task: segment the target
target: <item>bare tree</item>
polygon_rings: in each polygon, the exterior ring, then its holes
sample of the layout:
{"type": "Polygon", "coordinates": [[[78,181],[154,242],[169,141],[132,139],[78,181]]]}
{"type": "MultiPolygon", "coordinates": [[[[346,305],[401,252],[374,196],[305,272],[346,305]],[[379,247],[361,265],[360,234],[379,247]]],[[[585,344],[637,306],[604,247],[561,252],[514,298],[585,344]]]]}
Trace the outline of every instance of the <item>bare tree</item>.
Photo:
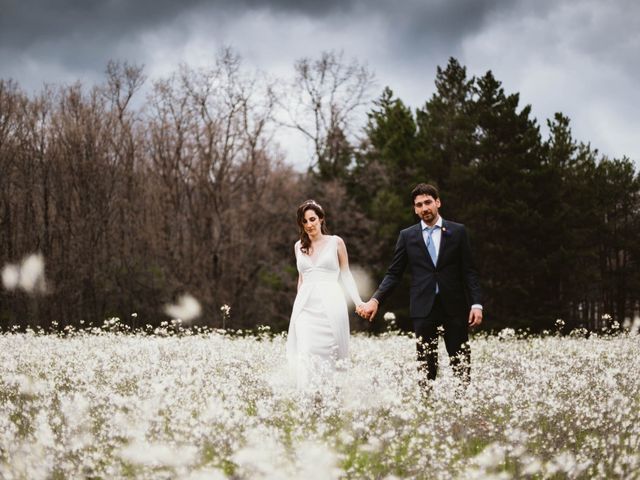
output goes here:
{"type": "Polygon", "coordinates": [[[339,175],[349,166],[351,159],[350,139],[355,133],[352,126],[359,109],[368,103],[370,90],[374,83],[374,75],[367,67],[356,60],[346,61],[343,52],[338,53],[331,51],[322,53],[319,59],[302,58],[295,63],[295,79],[289,87],[286,98],[287,102],[282,104],[286,119],[284,124],[302,133],[313,145],[314,156],[309,170],[317,170],[324,178],[333,178],[339,175]]]}
{"type": "Polygon", "coordinates": [[[260,272],[269,264],[273,242],[283,237],[282,222],[266,223],[260,221],[268,212],[256,213],[258,206],[266,210],[275,204],[274,197],[286,198],[287,188],[274,188],[274,182],[290,175],[290,169],[282,167],[272,146],[274,96],[272,87],[256,74],[248,74],[242,69],[239,57],[227,49],[221,52],[212,68],[196,70],[183,66],[178,74],[155,85],[149,121],[150,178],[157,178],[159,212],[165,232],[164,243],[167,249],[173,252],[168,261],[173,275],[183,283],[175,289],[190,288],[205,302],[205,314],[217,319],[216,307],[229,302],[238,314],[251,310],[251,301],[261,279],[260,272]]]}
{"type": "Polygon", "coordinates": [[[16,82],[0,80],[0,203],[0,260],[5,262],[12,261],[17,253],[15,225],[17,212],[15,198],[17,193],[18,154],[24,142],[21,138],[24,111],[28,103],[26,96],[19,90],[16,82]]]}
{"type": "MultiPolygon", "coordinates": [[[[278,102],[273,85],[258,73],[245,71],[238,56],[228,49],[220,53],[212,67],[198,70],[184,67],[168,78],[156,81],[143,106],[135,108],[135,96],[145,79],[141,68],[111,61],[107,67],[105,84],[88,89],[79,84],[47,89],[34,98],[28,98],[11,82],[0,82],[0,249],[2,264],[15,261],[37,249],[45,254],[50,295],[35,303],[27,297],[0,290],[0,325],[7,327],[20,319],[45,326],[56,319],[62,324],[101,323],[106,316],[115,315],[153,325],[163,320],[162,305],[179,293],[190,292],[203,304],[203,322],[219,327],[221,304],[232,305],[231,327],[243,328],[260,323],[286,328],[296,280],[292,246],[297,236],[295,208],[309,194],[309,176],[299,174],[286,164],[272,137],[278,125],[273,116],[278,102]]],[[[335,124],[342,114],[335,108],[335,124]]]]}

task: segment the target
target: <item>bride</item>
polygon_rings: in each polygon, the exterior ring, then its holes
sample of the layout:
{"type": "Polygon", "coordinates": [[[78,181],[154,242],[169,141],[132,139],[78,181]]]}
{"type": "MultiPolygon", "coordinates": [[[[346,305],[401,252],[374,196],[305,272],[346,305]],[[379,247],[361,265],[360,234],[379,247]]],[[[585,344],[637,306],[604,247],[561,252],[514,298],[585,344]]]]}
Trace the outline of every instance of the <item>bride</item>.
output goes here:
{"type": "Polygon", "coordinates": [[[339,363],[348,358],[349,326],[348,310],[344,295],[339,283],[340,281],[356,307],[363,303],[349,268],[346,246],[340,237],[328,234],[323,207],[313,200],[307,200],[297,208],[297,221],[300,232],[300,238],[294,245],[297,268],[299,273],[297,294],[291,315],[287,341],[287,357],[291,366],[295,368],[298,388],[321,386],[335,371],[339,363]]]}

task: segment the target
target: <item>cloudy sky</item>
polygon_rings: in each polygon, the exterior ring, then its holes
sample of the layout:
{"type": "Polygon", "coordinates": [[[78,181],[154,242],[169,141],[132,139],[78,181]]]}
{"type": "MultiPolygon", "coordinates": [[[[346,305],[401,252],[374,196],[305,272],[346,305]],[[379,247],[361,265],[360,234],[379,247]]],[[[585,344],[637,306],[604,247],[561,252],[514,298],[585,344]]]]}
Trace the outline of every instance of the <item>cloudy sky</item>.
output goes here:
{"type": "MultiPolygon", "coordinates": [[[[530,104],[541,126],[558,110],[571,117],[574,136],[612,157],[628,156],[640,164],[640,1],[631,0],[215,0],[0,0],[0,78],[16,80],[23,89],[36,92],[45,83],[68,83],[79,80],[88,85],[102,81],[106,63],[111,59],[146,65],[145,72],[152,79],[174,72],[180,63],[198,66],[209,64],[222,46],[230,46],[242,56],[245,66],[260,69],[275,76],[291,76],[294,61],[302,57],[317,57],[322,51],[337,50],[368,65],[376,74],[376,88],[372,93],[376,98],[387,84],[409,106],[419,107],[433,94],[436,66],[444,66],[452,55],[468,68],[469,75],[481,75],[491,69],[509,93],[520,92],[522,104],[530,104]]],[[[294,139],[284,139],[285,149],[300,162],[294,139]]]]}

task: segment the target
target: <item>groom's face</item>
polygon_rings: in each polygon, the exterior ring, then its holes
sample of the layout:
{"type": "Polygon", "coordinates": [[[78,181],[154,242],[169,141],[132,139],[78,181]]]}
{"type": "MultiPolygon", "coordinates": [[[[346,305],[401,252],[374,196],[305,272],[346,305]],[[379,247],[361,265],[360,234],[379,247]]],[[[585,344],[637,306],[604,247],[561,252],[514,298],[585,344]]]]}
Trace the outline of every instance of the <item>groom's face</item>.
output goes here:
{"type": "Polygon", "coordinates": [[[414,208],[415,212],[426,224],[431,226],[437,221],[439,208],[441,204],[439,199],[435,199],[430,195],[423,195],[415,196],[414,203],[414,208]]]}

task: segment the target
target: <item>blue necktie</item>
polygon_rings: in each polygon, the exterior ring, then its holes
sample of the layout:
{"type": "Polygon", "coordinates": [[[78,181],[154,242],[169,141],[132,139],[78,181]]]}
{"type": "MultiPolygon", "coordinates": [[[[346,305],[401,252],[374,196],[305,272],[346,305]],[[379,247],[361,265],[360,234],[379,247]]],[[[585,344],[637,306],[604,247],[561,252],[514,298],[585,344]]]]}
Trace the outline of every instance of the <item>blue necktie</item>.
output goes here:
{"type": "Polygon", "coordinates": [[[427,227],[428,235],[427,234],[426,246],[434,265],[436,264],[437,260],[437,254],[432,236],[432,235],[436,228],[438,228],[439,227],[435,226],[431,228],[427,227]]]}
{"type": "MultiPolygon", "coordinates": [[[[435,230],[438,226],[437,225],[431,228],[427,227],[428,234],[427,237],[426,244],[428,252],[433,262],[434,266],[436,265],[437,261],[437,254],[434,242],[432,235],[435,230]]],[[[436,294],[440,293],[439,292],[439,287],[436,282],[436,294]]]]}

